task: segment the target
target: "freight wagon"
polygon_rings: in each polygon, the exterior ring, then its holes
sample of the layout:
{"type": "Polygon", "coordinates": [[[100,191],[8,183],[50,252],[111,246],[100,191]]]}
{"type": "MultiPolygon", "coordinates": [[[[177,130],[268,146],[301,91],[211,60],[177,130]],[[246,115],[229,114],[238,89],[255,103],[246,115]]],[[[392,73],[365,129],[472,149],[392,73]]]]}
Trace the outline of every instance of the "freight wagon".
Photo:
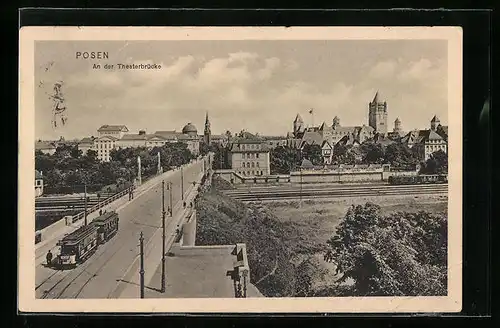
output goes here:
{"type": "Polygon", "coordinates": [[[400,185],[421,184],[431,184],[446,183],[448,182],[447,175],[417,175],[415,176],[390,176],[388,179],[389,184],[396,185],[400,185]]]}

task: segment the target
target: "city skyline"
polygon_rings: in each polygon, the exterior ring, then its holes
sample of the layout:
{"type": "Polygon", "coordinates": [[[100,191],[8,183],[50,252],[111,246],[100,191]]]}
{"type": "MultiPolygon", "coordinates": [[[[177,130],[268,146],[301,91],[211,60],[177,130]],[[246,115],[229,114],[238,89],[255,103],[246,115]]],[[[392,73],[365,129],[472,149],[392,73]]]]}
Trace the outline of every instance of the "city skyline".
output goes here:
{"type": "Polygon", "coordinates": [[[306,125],[312,125],[309,109],[314,108],[314,126],[325,122],[331,126],[333,117],[338,116],[342,125],[368,125],[368,105],[377,91],[388,102],[388,124],[391,131],[395,119],[399,118],[405,131],[428,127],[432,116],[437,115],[443,124],[447,125],[447,42],[437,40],[356,41],[325,41],[196,41],[112,42],[63,41],[38,42],[35,60],[36,96],[36,139],[51,140],[62,136],[68,139],[81,138],[94,135],[101,124],[124,124],[132,131],[182,130],[183,126],[191,121],[197,128],[200,135],[203,131],[205,112],[209,113],[213,134],[221,134],[228,130],[233,133],[243,130],[264,135],[285,135],[292,130],[292,121],[298,113],[302,116],[306,125]],[[63,88],[67,105],[65,126],[51,127],[51,103],[47,96],[54,81],[64,81],[63,88]],[[148,63],[162,65],[160,70],[116,70],[117,63],[148,63]],[[74,58],[77,50],[109,52],[109,58],[104,60],[83,60],[74,58]],[[116,64],[113,70],[92,70],[93,63],[116,64]]]}

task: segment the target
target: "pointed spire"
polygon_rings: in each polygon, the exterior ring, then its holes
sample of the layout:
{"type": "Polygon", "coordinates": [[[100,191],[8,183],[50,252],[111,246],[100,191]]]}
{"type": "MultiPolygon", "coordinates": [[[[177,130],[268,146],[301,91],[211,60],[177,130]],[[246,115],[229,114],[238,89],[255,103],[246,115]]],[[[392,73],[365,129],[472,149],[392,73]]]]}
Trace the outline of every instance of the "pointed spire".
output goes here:
{"type": "Polygon", "coordinates": [[[435,115],[434,116],[431,121],[432,122],[439,122],[440,121],[438,117],[435,115]]]}
{"type": "Polygon", "coordinates": [[[303,122],[302,118],[301,118],[300,114],[297,114],[296,118],[295,118],[294,122],[303,122]]]}
{"type": "Polygon", "coordinates": [[[320,131],[324,131],[326,127],[326,122],[323,122],[319,129],[320,131]]]}
{"type": "Polygon", "coordinates": [[[376,103],[378,102],[379,94],[378,89],[373,99],[372,103],[376,103]]]}
{"type": "Polygon", "coordinates": [[[393,122],[397,123],[401,123],[400,119],[398,118],[400,117],[396,118],[397,119],[393,122]]]}

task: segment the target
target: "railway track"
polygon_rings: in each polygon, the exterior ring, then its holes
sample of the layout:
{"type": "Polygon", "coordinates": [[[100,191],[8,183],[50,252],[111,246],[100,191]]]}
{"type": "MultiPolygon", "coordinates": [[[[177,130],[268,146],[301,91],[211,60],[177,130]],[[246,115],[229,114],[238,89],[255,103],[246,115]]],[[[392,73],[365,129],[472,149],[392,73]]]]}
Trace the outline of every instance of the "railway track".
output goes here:
{"type": "Polygon", "coordinates": [[[415,185],[395,186],[389,185],[374,187],[375,186],[337,187],[329,189],[321,188],[314,189],[310,188],[301,190],[296,188],[285,190],[248,191],[236,190],[224,191],[223,193],[230,197],[246,202],[255,201],[268,201],[301,199],[327,198],[336,197],[341,198],[352,197],[375,196],[398,195],[440,194],[445,194],[449,191],[447,184],[441,184],[439,185],[415,185]]]}

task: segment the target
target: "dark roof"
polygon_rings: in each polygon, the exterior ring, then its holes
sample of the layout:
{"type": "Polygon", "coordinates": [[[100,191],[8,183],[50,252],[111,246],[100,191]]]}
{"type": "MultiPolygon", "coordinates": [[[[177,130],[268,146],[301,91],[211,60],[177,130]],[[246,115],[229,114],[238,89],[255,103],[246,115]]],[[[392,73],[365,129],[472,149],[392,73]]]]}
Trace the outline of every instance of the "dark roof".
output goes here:
{"type": "Polygon", "coordinates": [[[91,225],[81,226],[80,228],[73,232],[63,237],[60,241],[61,242],[70,244],[74,244],[79,242],[82,238],[84,238],[95,231],[98,228],[94,225],[89,224],[91,225]]]}
{"type": "Polygon", "coordinates": [[[148,139],[146,134],[124,134],[121,139],[122,140],[144,140],[148,139]]]}
{"type": "Polygon", "coordinates": [[[86,137],[82,139],[81,139],[79,143],[80,144],[93,144],[95,138],[90,137],[86,137]]]}
{"type": "Polygon", "coordinates": [[[114,211],[109,211],[111,212],[107,212],[96,218],[91,222],[94,222],[99,223],[104,222],[108,220],[117,216],[118,216],[116,212],[114,211]]]}
{"type": "Polygon", "coordinates": [[[55,149],[56,147],[56,145],[54,143],[45,141],[37,141],[35,144],[35,150],[50,149],[55,149]]]}
{"type": "Polygon", "coordinates": [[[312,145],[314,144],[321,145],[323,139],[320,133],[316,132],[308,131],[306,131],[303,136],[302,139],[306,144],[310,144],[312,145]]]}
{"type": "Polygon", "coordinates": [[[128,128],[124,125],[102,125],[98,130],[98,132],[115,131],[121,131],[128,132],[128,128]]]}
{"type": "Polygon", "coordinates": [[[191,123],[189,123],[185,125],[182,130],[182,133],[186,134],[189,133],[197,133],[197,128],[191,123]]]}

